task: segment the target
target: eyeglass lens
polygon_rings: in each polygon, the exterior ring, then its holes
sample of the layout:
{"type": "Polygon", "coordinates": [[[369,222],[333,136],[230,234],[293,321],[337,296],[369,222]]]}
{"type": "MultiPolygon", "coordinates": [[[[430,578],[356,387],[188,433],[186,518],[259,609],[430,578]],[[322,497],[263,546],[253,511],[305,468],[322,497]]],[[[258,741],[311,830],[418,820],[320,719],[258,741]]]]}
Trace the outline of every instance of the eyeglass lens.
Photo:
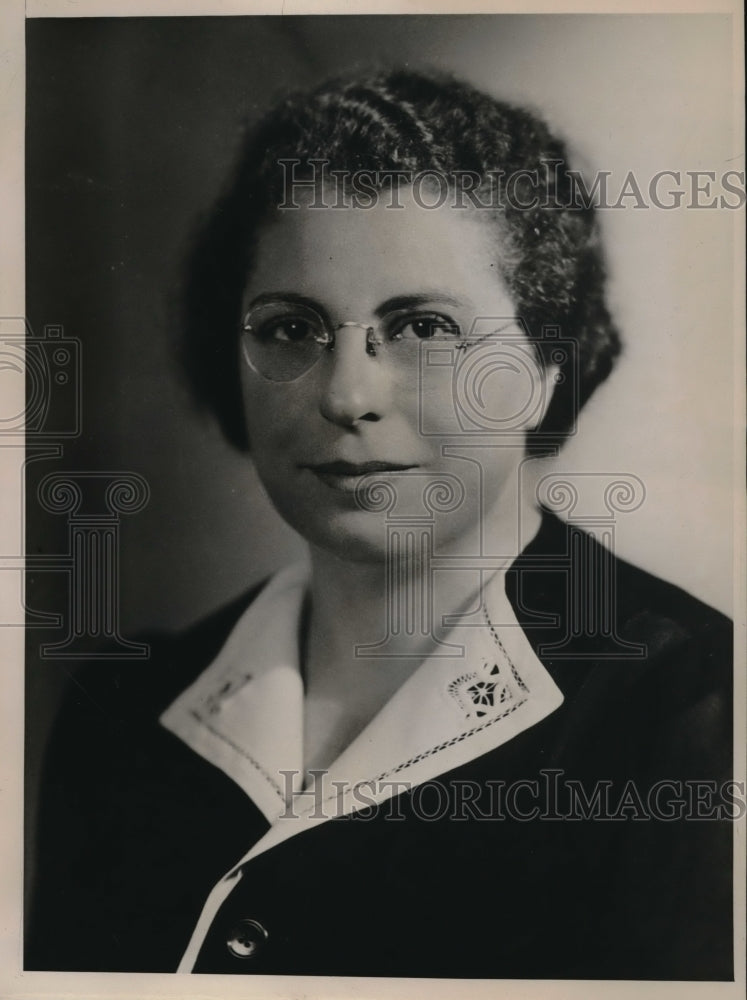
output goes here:
{"type": "MultiPolygon", "coordinates": [[[[345,323],[333,328],[316,310],[302,304],[279,301],[260,305],[249,311],[243,323],[242,344],[245,357],[251,368],[270,381],[293,381],[308,372],[334,343],[341,327],[365,327],[364,323],[345,323]]],[[[428,313],[401,312],[387,316],[367,338],[369,353],[394,358],[398,365],[418,369],[421,344],[438,340],[459,343],[461,335],[458,326],[444,317],[428,313]]]]}

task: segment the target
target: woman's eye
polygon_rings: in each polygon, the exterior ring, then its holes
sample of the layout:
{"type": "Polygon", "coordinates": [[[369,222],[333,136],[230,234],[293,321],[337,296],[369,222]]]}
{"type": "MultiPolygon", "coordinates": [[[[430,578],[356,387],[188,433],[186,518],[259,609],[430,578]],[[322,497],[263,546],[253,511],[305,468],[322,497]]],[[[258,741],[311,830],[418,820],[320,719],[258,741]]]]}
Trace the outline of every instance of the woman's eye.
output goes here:
{"type": "Polygon", "coordinates": [[[457,339],[462,335],[459,326],[448,318],[436,315],[406,317],[397,322],[391,334],[391,339],[395,340],[406,339],[410,340],[441,339],[457,339]]]}
{"type": "Polygon", "coordinates": [[[307,320],[289,318],[270,321],[263,325],[259,332],[260,338],[265,341],[295,343],[313,339],[318,335],[314,326],[307,320]]]}

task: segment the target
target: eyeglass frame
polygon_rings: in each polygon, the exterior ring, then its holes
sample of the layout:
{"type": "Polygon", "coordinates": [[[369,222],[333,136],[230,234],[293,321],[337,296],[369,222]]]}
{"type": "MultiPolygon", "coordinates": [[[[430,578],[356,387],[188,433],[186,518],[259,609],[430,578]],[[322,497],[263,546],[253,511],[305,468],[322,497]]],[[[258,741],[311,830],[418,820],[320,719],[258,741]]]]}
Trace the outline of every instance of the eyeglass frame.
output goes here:
{"type": "MultiPolygon", "coordinates": [[[[311,306],[305,306],[317,315],[326,335],[326,339],[314,338],[316,342],[329,351],[333,351],[336,341],[335,335],[339,329],[356,327],[366,331],[366,353],[372,357],[376,357],[376,348],[384,344],[385,340],[376,335],[376,327],[368,323],[356,321],[345,321],[333,326],[325,321],[324,316],[311,306]]],[[[246,339],[242,336],[241,341],[242,355],[249,368],[263,380],[283,384],[293,384],[309,374],[316,366],[323,356],[322,351],[310,366],[292,379],[273,379],[260,372],[249,356],[246,347],[246,339]]],[[[464,338],[453,341],[450,346],[463,351],[516,324],[517,320],[515,317],[500,327],[472,340],[464,338]]],[[[245,314],[240,328],[242,333],[252,332],[253,328],[248,319],[254,309],[249,309],[245,314]]],[[[422,338],[421,343],[426,344],[431,342],[431,338],[422,338]]],[[[404,315],[409,313],[405,310],[404,315]]]]}

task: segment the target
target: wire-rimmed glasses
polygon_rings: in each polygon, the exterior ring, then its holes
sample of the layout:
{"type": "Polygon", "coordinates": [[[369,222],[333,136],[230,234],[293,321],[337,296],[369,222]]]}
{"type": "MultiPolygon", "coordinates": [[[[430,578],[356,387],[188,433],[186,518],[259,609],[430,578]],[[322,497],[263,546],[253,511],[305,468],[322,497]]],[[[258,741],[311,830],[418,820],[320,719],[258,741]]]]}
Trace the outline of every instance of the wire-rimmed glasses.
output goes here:
{"type": "Polygon", "coordinates": [[[393,362],[400,369],[418,371],[421,346],[425,343],[442,342],[464,350],[477,341],[463,338],[459,325],[449,318],[436,312],[409,309],[390,312],[373,325],[352,321],[334,324],[313,307],[304,303],[279,299],[261,303],[250,309],[244,317],[241,330],[243,355],[250,368],[266,380],[274,382],[292,382],[304,376],[327,354],[333,350],[340,329],[360,328],[366,332],[366,354],[393,362]]]}

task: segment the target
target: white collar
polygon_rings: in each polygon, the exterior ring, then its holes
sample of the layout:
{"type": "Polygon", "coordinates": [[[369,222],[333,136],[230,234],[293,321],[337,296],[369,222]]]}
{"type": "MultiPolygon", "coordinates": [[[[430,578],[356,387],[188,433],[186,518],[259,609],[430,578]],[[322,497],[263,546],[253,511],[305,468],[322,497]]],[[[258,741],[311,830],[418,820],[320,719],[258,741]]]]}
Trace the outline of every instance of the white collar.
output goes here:
{"type": "Polygon", "coordinates": [[[412,788],[489,752],[545,718],[563,703],[562,694],[535,655],[517,621],[505,593],[505,572],[496,573],[483,590],[483,615],[478,624],[455,626],[447,638],[464,649],[459,658],[432,656],[425,660],[330,767],[322,783],[287,805],[287,791],[299,792],[303,773],[303,685],[299,653],[300,627],[310,568],[304,562],[278,572],[241,617],[214,662],[163,713],[160,722],[202,756],[229,775],[250,796],[269,821],[269,829],[215,886],[207,899],[178,971],[191,972],[209,927],[221,905],[242,878],[245,864],[279,843],[329,819],[378,803],[398,793],[404,781],[412,788]],[[294,777],[289,787],[285,771],[294,777]]]}
{"type": "Polygon", "coordinates": [[[252,799],[270,821],[282,812],[286,801],[284,771],[303,771],[303,684],[299,660],[299,632],[302,607],[309,574],[308,564],[299,562],[278,572],[241,616],[215,660],[164,712],[159,721],[192,749],[230,776],[252,799]]]}
{"type": "MultiPolygon", "coordinates": [[[[325,793],[337,798],[342,787],[350,789],[363,782],[420,784],[496,748],[547,716],[563,702],[562,694],[534,653],[516,619],[505,593],[505,572],[497,572],[483,589],[483,617],[475,624],[455,626],[446,638],[464,651],[459,657],[432,656],[424,661],[325,773],[325,793]]],[[[240,618],[215,660],[163,713],[160,722],[195,751],[230,776],[253,800],[272,824],[285,813],[292,792],[296,803],[314,805],[309,795],[298,798],[303,776],[303,683],[299,654],[301,617],[309,578],[309,563],[300,562],[277,573],[240,618]]],[[[349,797],[338,812],[355,811],[355,802],[349,797]]],[[[387,798],[386,789],[378,788],[375,798],[387,798]]]]}

